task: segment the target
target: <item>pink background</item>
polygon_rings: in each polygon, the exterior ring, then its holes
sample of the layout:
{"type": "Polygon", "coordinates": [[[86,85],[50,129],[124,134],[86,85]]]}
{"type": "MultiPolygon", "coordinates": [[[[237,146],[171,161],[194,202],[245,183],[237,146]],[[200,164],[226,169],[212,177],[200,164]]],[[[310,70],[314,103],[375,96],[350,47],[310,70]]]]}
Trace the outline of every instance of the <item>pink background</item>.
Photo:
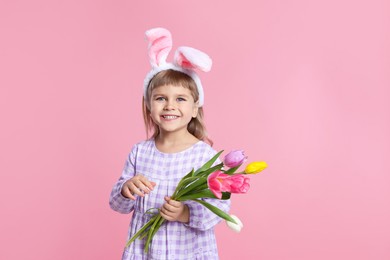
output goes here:
{"type": "Polygon", "coordinates": [[[205,51],[214,59],[212,72],[201,74],[206,91],[205,111],[208,128],[217,150],[244,149],[251,160],[266,160],[270,166],[265,172],[252,178],[252,188],[248,194],[233,197],[232,212],[241,218],[245,226],[240,234],[233,233],[223,223],[216,227],[221,259],[307,260],[336,259],[390,259],[390,47],[390,2],[386,0],[356,1],[339,0],[321,1],[302,0],[288,1],[261,0],[245,1],[100,1],[93,0],[45,1],[1,0],[0,5],[0,162],[1,184],[0,259],[119,259],[125,242],[129,215],[121,215],[109,209],[108,198],[112,186],[119,176],[128,152],[133,144],[145,138],[141,112],[141,92],[143,78],[149,69],[143,32],[151,27],[162,26],[171,30],[175,46],[188,45],[205,51]]]}

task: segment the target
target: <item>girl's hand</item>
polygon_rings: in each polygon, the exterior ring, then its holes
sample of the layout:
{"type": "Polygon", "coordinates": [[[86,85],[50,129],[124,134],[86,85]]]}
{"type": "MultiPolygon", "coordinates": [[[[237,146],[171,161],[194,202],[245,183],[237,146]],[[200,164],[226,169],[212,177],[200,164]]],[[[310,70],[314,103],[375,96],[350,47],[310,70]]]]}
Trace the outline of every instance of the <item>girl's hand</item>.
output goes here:
{"type": "Polygon", "coordinates": [[[181,202],[173,200],[169,197],[165,197],[166,202],[162,207],[160,211],[160,215],[165,219],[169,221],[178,221],[184,223],[188,223],[189,221],[189,207],[181,202]]]}
{"type": "Polygon", "coordinates": [[[137,175],[125,182],[122,188],[121,192],[124,197],[134,200],[136,199],[135,194],[142,197],[145,195],[143,194],[149,194],[153,189],[156,185],[156,183],[154,182],[149,181],[145,176],[141,175],[137,175]]]}

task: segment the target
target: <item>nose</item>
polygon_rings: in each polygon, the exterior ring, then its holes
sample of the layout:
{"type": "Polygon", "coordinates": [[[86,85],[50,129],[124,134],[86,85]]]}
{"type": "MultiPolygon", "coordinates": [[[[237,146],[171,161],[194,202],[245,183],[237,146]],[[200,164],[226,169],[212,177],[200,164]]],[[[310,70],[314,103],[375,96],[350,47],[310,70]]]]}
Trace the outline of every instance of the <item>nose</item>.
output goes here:
{"type": "Polygon", "coordinates": [[[166,104],[165,102],[164,110],[174,110],[175,108],[173,101],[169,100],[167,100],[166,104]]]}

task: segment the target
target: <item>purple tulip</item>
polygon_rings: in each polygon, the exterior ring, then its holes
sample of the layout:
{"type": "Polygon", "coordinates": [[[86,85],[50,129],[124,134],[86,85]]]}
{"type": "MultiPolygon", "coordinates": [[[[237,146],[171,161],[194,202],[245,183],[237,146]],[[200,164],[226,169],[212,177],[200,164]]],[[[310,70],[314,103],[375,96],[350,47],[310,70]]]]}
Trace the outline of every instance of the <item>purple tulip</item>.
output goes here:
{"type": "Polygon", "coordinates": [[[236,167],[240,165],[245,161],[247,157],[244,155],[244,151],[242,150],[234,150],[236,151],[232,151],[225,156],[223,161],[225,166],[229,167],[230,168],[236,167]]]}

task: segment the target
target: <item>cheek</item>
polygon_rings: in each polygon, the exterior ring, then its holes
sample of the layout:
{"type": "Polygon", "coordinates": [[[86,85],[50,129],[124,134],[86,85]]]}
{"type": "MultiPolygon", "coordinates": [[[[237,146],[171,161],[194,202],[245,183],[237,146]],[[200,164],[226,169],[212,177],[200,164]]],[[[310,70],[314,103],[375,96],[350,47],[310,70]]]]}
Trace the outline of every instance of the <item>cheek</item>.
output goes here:
{"type": "Polygon", "coordinates": [[[155,102],[151,102],[150,105],[150,109],[151,113],[152,113],[159,110],[159,104],[155,102]]]}
{"type": "Polygon", "coordinates": [[[155,118],[159,115],[158,111],[155,106],[152,105],[149,111],[149,113],[153,120],[155,118]]]}
{"type": "Polygon", "coordinates": [[[152,107],[151,103],[147,104],[145,102],[146,112],[150,114],[152,113],[152,107]]]}

